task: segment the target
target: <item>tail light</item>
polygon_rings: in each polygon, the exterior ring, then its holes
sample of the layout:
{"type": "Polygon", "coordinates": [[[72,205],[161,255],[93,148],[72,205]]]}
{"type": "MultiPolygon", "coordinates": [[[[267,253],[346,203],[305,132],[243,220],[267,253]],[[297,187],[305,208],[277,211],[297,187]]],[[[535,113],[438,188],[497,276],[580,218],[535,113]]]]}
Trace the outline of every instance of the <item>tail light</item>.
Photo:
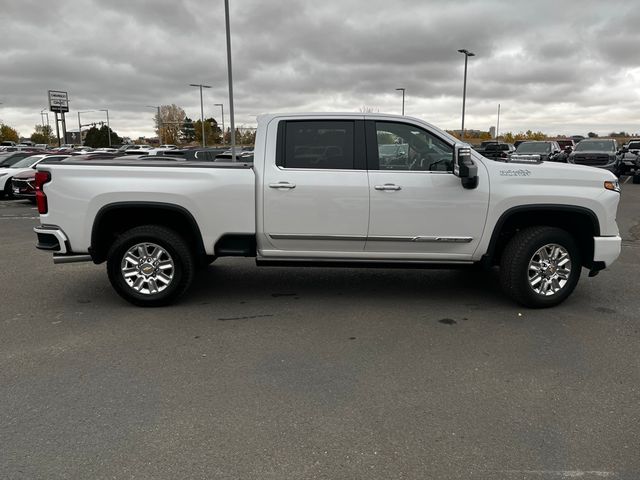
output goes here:
{"type": "Polygon", "coordinates": [[[51,180],[51,176],[50,172],[46,171],[37,171],[35,177],[35,191],[37,207],[40,214],[46,214],[48,211],[48,204],[46,195],[43,190],[43,185],[47,183],[51,180]]]}

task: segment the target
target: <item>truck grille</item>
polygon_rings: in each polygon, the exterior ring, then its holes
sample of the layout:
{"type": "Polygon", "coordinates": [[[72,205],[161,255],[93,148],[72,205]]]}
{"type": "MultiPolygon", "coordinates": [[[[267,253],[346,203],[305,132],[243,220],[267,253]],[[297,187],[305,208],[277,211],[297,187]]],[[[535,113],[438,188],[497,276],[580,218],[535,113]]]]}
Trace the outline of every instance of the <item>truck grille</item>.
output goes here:
{"type": "Polygon", "coordinates": [[[605,165],[609,163],[609,155],[574,155],[574,163],[583,165],[592,166],[600,166],[605,165]]]}

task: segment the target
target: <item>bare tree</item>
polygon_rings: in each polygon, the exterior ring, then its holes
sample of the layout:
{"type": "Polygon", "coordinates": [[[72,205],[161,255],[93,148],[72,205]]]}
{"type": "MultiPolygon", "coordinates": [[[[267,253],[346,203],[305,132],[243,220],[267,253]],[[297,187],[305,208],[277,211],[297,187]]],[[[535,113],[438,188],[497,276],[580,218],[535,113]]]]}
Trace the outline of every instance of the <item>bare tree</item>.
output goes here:
{"type": "Polygon", "coordinates": [[[186,115],[183,109],[174,104],[169,105],[164,105],[160,106],[160,119],[157,114],[153,117],[156,125],[156,133],[162,140],[165,144],[177,144],[180,139],[181,130],[183,126],[186,115]]]}

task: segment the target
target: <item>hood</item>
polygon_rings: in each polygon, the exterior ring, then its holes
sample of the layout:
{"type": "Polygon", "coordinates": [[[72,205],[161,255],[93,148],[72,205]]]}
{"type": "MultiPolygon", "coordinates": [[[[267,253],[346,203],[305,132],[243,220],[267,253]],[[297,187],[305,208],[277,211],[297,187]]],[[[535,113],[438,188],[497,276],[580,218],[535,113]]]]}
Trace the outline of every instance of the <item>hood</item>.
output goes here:
{"type": "Polygon", "coordinates": [[[36,170],[30,168],[28,171],[21,171],[24,169],[19,169],[21,173],[19,173],[12,175],[12,178],[17,179],[35,179],[36,170]]]}
{"type": "Polygon", "coordinates": [[[615,175],[609,171],[605,169],[569,163],[552,162],[544,161],[537,164],[533,164],[510,162],[499,162],[488,160],[483,161],[491,171],[493,171],[495,176],[502,179],[508,179],[512,180],[517,177],[524,183],[531,181],[537,183],[543,183],[551,185],[596,185],[601,186],[605,181],[609,180],[613,181],[618,179],[615,175]]]}
{"type": "Polygon", "coordinates": [[[608,151],[586,150],[582,150],[580,151],[574,151],[570,154],[573,155],[608,155],[615,156],[617,152],[608,151]]]}

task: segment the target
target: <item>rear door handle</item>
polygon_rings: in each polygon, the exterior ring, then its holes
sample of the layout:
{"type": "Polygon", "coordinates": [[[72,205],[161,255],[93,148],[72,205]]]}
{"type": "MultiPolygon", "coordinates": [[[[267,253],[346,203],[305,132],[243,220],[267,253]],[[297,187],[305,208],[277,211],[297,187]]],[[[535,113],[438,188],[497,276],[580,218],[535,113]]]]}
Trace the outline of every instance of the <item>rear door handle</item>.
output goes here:
{"type": "Polygon", "coordinates": [[[397,191],[401,190],[401,187],[397,185],[386,183],[388,184],[380,185],[376,185],[374,186],[375,190],[384,191],[397,191]]]}
{"type": "Polygon", "coordinates": [[[292,189],[296,187],[296,185],[288,182],[280,182],[278,183],[270,183],[269,186],[270,188],[279,189],[292,189]]]}

